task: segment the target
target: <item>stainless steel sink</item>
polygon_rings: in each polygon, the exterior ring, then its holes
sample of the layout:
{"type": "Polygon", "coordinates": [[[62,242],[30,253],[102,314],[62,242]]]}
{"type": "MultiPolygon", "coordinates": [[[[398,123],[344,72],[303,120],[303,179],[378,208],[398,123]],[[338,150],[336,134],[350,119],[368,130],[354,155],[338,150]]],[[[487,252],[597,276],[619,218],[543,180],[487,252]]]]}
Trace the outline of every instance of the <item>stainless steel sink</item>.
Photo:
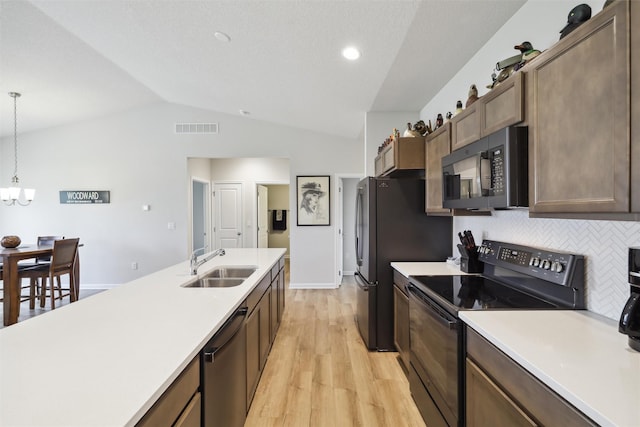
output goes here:
{"type": "Polygon", "coordinates": [[[238,286],[244,282],[250,275],[256,271],[257,267],[255,266],[222,266],[216,268],[199,279],[193,282],[183,285],[183,287],[196,288],[225,288],[238,286]]]}
{"type": "Polygon", "coordinates": [[[183,287],[196,288],[226,288],[238,286],[244,282],[246,278],[232,278],[210,277],[202,278],[196,281],[183,285],[183,287]]]}
{"type": "Polygon", "coordinates": [[[215,269],[210,272],[202,277],[207,278],[241,278],[245,279],[249,277],[252,273],[256,271],[257,267],[251,266],[223,266],[215,269]]]}

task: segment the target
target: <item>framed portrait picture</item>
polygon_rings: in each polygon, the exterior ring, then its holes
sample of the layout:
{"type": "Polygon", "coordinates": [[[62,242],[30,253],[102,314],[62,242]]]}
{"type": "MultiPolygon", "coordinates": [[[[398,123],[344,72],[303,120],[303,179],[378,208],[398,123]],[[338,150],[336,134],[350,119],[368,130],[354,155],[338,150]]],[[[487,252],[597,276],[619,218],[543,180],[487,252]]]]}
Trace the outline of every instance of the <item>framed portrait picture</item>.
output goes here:
{"type": "Polygon", "coordinates": [[[297,226],[326,226],[330,225],[330,176],[297,176],[296,182],[297,194],[297,226]]]}

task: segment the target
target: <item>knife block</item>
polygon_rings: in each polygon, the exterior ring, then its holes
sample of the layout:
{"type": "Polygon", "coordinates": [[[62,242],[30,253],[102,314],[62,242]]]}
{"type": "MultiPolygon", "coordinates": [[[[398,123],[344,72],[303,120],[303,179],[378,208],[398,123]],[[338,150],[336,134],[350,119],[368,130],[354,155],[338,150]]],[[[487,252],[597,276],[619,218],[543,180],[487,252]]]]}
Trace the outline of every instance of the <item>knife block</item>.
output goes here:
{"type": "Polygon", "coordinates": [[[460,268],[462,272],[469,273],[482,273],[484,268],[484,263],[479,260],[477,249],[478,248],[468,249],[461,245],[457,245],[459,251],[461,255],[460,264],[460,268]]]}

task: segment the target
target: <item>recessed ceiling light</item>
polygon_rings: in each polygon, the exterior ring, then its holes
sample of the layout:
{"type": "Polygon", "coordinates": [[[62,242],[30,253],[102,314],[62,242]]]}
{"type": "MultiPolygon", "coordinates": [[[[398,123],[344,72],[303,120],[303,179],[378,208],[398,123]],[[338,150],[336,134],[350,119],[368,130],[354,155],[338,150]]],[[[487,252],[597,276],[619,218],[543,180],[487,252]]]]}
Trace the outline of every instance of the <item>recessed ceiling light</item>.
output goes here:
{"type": "Polygon", "coordinates": [[[225,42],[229,42],[231,41],[231,37],[225,33],[224,32],[216,31],[215,33],[214,31],[214,36],[220,41],[225,42]]]}
{"type": "Polygon", "coordinates": [[[357,60],[361,55],[360,51],[356,48],[351,46],[343,49],[342,52],[343,57],[344,57],[349,60],[357,60]]]}

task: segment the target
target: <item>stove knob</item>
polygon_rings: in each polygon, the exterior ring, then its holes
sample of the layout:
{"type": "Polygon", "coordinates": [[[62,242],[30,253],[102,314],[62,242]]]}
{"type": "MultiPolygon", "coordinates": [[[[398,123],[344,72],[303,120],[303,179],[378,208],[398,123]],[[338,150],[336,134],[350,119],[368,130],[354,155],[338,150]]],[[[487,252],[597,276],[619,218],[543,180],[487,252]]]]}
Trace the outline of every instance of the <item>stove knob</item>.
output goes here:
{"type": "Polygon", "coordinates": [[[551,270],[556,272],[558,273],[562,272],[564,268],[563,264],[557,261],[553,263],[551,267],[551,270]]]}
{"type": "Polygon", "coordinates": [[[546,269],[544,270],[549,270],[551,267],[551,261],[544,259],[541,264],[541,268],[546,269]]]}
{"type": "Polygon", "coordinates": [[[530,265],[534,267],[536,267],[540,266],[540,258],[536,257],[533,257],[530,262],[530,265]]]}

